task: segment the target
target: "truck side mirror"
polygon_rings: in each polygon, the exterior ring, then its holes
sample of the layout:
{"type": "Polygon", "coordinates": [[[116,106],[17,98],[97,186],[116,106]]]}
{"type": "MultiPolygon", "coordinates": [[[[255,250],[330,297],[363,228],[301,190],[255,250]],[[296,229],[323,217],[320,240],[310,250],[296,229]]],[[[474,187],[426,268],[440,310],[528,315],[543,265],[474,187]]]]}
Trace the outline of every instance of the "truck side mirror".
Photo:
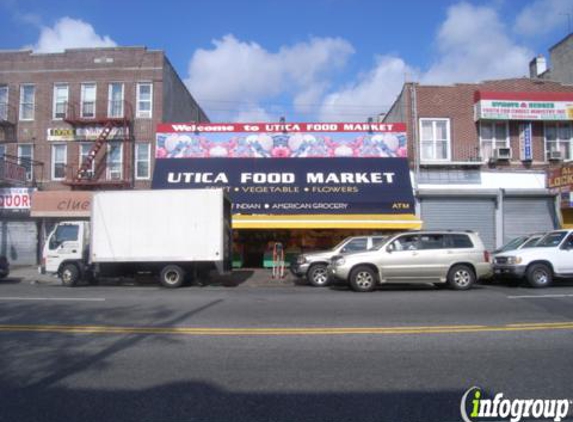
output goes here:
{"type": "Polygon", "coordinates": [[[389,253],[392,253],[394,250],[394,245],[391,244],[386,247],[386,251],[389,253]]]}

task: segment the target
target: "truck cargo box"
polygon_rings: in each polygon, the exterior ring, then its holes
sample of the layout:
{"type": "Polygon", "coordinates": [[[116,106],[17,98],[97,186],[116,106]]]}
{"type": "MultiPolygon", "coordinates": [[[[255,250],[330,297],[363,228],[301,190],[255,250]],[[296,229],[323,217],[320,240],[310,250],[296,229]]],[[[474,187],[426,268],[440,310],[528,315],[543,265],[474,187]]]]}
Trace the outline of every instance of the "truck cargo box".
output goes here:
{"type": "Polygon", "coordinates": [[[208,261],[223,264],[224,261],[230,261],[231,246],[230,231],[230,204],[222,189],[190,190],[124,191],[100,192],[94,194],[92,205],[90,261],[94,263],[163,262],[193,262],[208,261]]]}

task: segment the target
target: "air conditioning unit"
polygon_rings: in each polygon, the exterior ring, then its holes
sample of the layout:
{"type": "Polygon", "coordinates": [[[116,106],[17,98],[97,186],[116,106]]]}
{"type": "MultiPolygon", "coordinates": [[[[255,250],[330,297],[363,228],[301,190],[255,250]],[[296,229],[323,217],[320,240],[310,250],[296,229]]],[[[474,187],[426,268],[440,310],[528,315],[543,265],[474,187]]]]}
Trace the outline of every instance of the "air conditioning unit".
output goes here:
{"type": "Polygon", "coordinates": [[[507,161],[511,159],[512,153],[511,148],[506,147],[502,147],[500,148],[495,148],[494,151],[493,155],[493,159],[497,161],[507,161]]]}
{"type": "Polygon", "coordinates": [[[553,150],[555,151],[548,151],[547,155],[547,159],[550,161],[561,161],[562,159],[562,155],[561,151],[553,150]]]}

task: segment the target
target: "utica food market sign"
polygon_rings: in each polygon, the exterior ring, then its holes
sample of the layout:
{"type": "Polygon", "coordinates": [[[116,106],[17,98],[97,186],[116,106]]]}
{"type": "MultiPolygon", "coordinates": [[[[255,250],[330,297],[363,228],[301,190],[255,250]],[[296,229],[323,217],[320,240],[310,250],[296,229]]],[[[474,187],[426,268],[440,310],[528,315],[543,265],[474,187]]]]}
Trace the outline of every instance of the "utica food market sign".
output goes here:
{"type": "Polygon", "coordinates": [[[573,120],[573,93],[488,93],[478,92],[476,95],[476,101],[474,106],[475,120],[512,120],[531,121],[535,120],[542,121],[562,121],[573,120]]]}

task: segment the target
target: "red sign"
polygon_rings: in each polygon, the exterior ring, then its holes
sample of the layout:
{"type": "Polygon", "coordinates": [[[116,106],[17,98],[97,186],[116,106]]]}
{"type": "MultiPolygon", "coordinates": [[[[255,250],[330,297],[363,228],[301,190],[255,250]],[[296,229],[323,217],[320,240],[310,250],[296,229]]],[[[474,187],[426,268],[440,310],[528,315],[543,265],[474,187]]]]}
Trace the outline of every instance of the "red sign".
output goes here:
{"type": "Polygon", "coordinates": [[[349,123],[318,123],[306,122],[304,123],[178,123],[158,124],[157,128],[157,132],[169,133],[188,132],[212,132],[225,133],[244,132],[259,133],[296,132],[403,132],[407,131],[405,123],[361,123],[357,122],[349,123]]]}

